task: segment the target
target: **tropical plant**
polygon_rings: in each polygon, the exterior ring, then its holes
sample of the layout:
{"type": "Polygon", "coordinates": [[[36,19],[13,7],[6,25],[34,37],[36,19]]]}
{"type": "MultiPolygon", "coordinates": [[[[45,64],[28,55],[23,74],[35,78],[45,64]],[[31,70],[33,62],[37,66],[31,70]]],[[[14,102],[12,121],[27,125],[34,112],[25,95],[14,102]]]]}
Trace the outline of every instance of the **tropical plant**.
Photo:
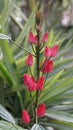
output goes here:
{"type": "MultiPolygon", "coordinates": [[[[39,130],[50,129],[50,127],[56,130],[72,130],[73,128],[73,93],[73,75],[73,66],[72,68],[73,60],[73,56],[69,56],[69,58],[67,55],[69,51],[72,51],[73,45],[71,44],[73,39],[72,36],[73,32],[71,29],[69,33],[62,32],[58,32],[56,29],[55,33],[52,28],[49,34],[49,40],[46,44],[46,46],[53,46],[55,42],[56,43],[60,46],[60,48],[56,58],[54,60],[54,68],[53,72],[48,75],[44,90],[42,91],[37,104],[41,104],[43,101],[46,105],[46,111],[45,116],[39,119],[39,123],[37,126],[33,121],[28,125],[24,125],[21,120],[21,113],[23,109],[27,109],[30,114],[32,120],[31,105],[30,93],[26,90],[26,87],[24,87],[23,78],[24,73],[29,73],[29,69],[28,68],[25,64],[26,57],[27,57],[29,52],[33,53],[32,48],[31,49],[29,45],[28,47],[28,38],[29,32],[31,28],[34,30],[33,26],[35,22],[34,17],[34,10],[32,13],[30,17],[24,26],[22,24],[23,30],[22,28],[18,37],[17,37],[15,41],[13,41],[11,37],[7,35],[7,28],[8,18],[13,16],[12,15],[12,6],[14,5],[14,1],[12,0],[6,0],[4,1],[3,2],[3,6],[1,10],[0,25],[0,46],[1,50],[0,55],[1,53],[0,66],[0,105],[0,116],[1,116],[0,127],[3,130],[7,129],[11,130],[12,129],[17,129],[19,130],[24,129],[15,125],[16,121],[18,123],[17,124],[25,128],[30,129],[35,130],[36,128],[39,130]],[[9,114],[11,113],[15,118],[15,119],[9,114]],[[28,49],[28,53],[26,53],[26,48],[28,49]],[[7,121],[2,121],[2,119],[4,119],[7,121]],[[67,43],[63,45],[62,43],[67,43]],[[6,109],[8,109],[9,113],[6,109]]],[[[35,76],[36,75],[35,70],[36,63],[34,60],[34,66],[30,68],[32,72],[35,76]]],[[[44,25],[42,28],[42,36],[44,33],[44,25]]],[[[35,97],[35,95],[33,92],[32,96],[35,97]]],[[[41,54],[42,56],[43,50],[43,49],[42,49],[41,54]]],[[[43,59],[43,57],[41,57],[41,62],[43,59]]]]}

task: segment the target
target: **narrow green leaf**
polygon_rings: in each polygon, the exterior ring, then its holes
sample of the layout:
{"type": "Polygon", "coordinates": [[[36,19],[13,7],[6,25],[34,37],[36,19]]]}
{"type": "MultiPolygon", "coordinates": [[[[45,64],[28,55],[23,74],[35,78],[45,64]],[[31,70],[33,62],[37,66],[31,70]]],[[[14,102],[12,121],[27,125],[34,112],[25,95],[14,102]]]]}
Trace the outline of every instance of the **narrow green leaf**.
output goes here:
{"type": "Polygon", "coordinates": [[[8,21],[8,18],[12,10],[13,6],[13,0],[4,0],[4,7],[1,14],[0,24],[2,29],[4,29],[7,21],[8,21]]]}
{"type": "MultiPolygon", "coordinates": [[[[26,44],[27,43],[25,37],[26,36],[28,35],[29,30],[33,27],[34,23],[34,11],[29,18],[29,19],[23,28],[23,29],[16,40],[16,43],[21,44],[21,42],[25,39],[26,44]]],[[[20,48],[18,48],[14,46],[12,46],[12,50],[16,53],[16,51],[20,48]]]]}
{"type": "Polygon", "coordinates": [[[50,117],[50,118],[62,121],[73,123],[73,114],[70,114],[65,112],[52,110],[48,110],[46,114],[46,116],[50,117]]]}
{"type": "Polygon", "coordinates": [[[11,77],[5,66],[1,63],[0,64],[0,74],[2,77],[4,81],[5,79],[5,81],[9,83],[7,84],[11,84],[9,85],[13,86],[12,78],[11,77]]]}
{"type": "Polygon", "coordinates": [[[61,75],[62,77],[62,75],[64,71],[65,70],[61,70],[58,74],[56,74],[50,82],[50,83],[45,86],[47,87],[45,87],[43,92],[42,93],[40,97],[41,98],[48,93],[50,87],[52,87],[57,81],[60,77],[61,75]]]}
{"type": "Polygon", "coordinates": [[[11,77],[13,83],[15,87],[16,90],[16,87],[20,86],[19,85],[19,79],[16,66],[14,59],[12,54],[11,49],[7,41],[5,40],[0,40],[0,44],[3,55],[6,66],[11,77]]]}
{"type": "Polygon", "coordinates": [[[53,30],[51,30],[49,36],[47,44],[49,47],[52,46],[53,38],[54,34],[53,30]]]}
{"type": "Polygon", "coordinates": [[[66,80],[59,85],[51,89],[51,91],[48,91],[47,94],[44,95],[42,99],[42,95],[40,101],[43,102],[48,100],[49,103],[50,99],[52,99],[56,100],[57,97],[58,99],[58,95],[60,95],[68,90],[72,88],[73,84],[73,77],[71,78],[66,80]]]}

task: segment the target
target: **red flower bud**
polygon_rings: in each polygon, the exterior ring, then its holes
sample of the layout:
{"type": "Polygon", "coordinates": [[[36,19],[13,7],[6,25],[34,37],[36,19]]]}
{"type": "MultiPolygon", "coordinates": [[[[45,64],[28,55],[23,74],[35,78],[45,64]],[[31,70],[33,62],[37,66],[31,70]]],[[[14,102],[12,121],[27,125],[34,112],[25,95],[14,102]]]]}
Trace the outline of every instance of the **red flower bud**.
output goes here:
{"type": "Polygon", "coordinates": [[[31,77],[31,78],[35,85],[36,82],[34,78],[35,77],[31,77]]]}
{"type": "Polygon", "coordinates": [[[30,31],[28,38],[28,42],[31,44],[37,44],[37,36],[33,36],[35,35],[31,32],[30,31]]]}
{"type": "Polygon", "coordinates": [[[42,77],[44,76],[40,77],[36,85],[36,89],[41,91],[42,89],[43,91],[44,85],[44,77],[42,77]]]}
{"type": "Polygon", "coordinates": [[[25,110],[23,110],[22,113],[22,120],[24,124],[26,124],[30,123],[30,117],[27,111],[25,110]]]}
{"type": "Polygon", "coordinates": [[[56,45],[51,49],[51,56],[54,57],[56,56],[58,51],[59,47],[60,46],[56,45]]]}
{"type": "Polygon", "coordinates": [[[46,46],[44,52],[44,56],[49,57],[55,57],[57,54],[59,47],[58,45],[53,46],[55,47],[50,48],[46,46]]]}
{"type": "Polygon", "coordinates": [[[51,49],[46,46],[44,52],[44,56],[49,57],[51,56],[51,49]]]}
{"type": "Polygon", "coordinates": [[[36,113],[38,117],[43,117],[45,115],[46,107],[44,103],[43,103],[39,105],[37,109],[36,113]]]}
{"type": "Polygon", "coordinates": [[[47,32],[43,35],[42,42],[45,43],[48,41],[48,32],[47,32]]]}
{"type": "Polygon", "coordinates": [[[53,61],[51,60],[46,59],[43,64],[43,66],[41,71],[44,73],[52,72],[53,70],[53,61]]]}
{"type": "Polygon", "coordinates": [[[30,54],[29,54],[26,60],[26,65],[28,66],[32,66],[33,64],[33,56],[30,54]]]}
{"type": "Polygon", "coordinates": [[[24,84],[28,90],[32,92],[36,90],[36,86],[33,80],[28,74],[24,74],[24,84]]]}

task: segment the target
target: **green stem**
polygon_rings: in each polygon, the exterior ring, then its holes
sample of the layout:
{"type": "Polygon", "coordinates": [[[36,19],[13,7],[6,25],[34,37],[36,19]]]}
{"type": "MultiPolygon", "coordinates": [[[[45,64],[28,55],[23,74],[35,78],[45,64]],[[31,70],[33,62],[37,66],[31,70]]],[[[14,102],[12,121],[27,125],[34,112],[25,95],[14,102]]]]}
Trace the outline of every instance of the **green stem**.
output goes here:
{"type": "Polygon", "coordinates": [[[32,109],[33,117],[34,120],[34,116],[35,108],[35,104],[34,100],[32,96],[32,93],[30,92],[31,101],[32,105],[32,109]]]}
{"type": "Polygon", "coordinates": [[[32,100],[33,107],[34,109],[35,103],[32,96],[31,92],[30,91],[30,96],[32,100]]]}
{"type": "MultiPolygon", "coordinates": [[[[37,82],[40,76],[40,70],[39,72],[40,64],[40,42],[39,44],[40,38],[39,31],[37,31],[38,43],[36,48],[36,52],[37,58],[36,56],[37,68],[37,82]]],[[[37,89],[36,94],[36,110],[38,106],[38,101],[39,91],[37,89]]],[[[36,115],[36,125],[38,123],[38,119],[36,114],[35,117],[36,115]]]]}
{"type": "Polygon", "coordinates": [[[34,53],[35,55],[36,53],[32,44],[31,45],[32,49],[34,53]]]}

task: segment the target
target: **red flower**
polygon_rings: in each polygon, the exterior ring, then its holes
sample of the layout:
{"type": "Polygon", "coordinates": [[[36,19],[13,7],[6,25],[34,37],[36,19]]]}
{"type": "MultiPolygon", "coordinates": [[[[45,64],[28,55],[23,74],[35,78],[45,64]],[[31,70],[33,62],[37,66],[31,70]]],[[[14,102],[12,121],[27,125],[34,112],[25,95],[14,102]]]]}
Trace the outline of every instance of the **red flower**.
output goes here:
{"type": "Polygon", "coordinates": [[[38,81],[36,86],[37,90],[41,90],[39,91],[43,90],[44,86],[44,77],[42,77],[44,76],[40,77],[38,81]]]}
{"type": "Polygon", "coordinates": [[[29,54],[26,60],[26,65],[28,66],[32,66],[33,64],[33,56],[30,54],[29,54]]]}
{"type": "Polygon", "coordinates": [[[46,59],[43,64],[42,71],[44,73],[52,72],[53,68],[53,61],[51,60],[46,59]]]}
{"type": "Polygon", "coordinates": [[[43,117],[45,115],[46,107],[44,103],[43,103],[39,105],[37,109],[36,113],[38,117],[43,117]]]}
{"type": "Polygon", "coordinates": [[[23,110],[22,113],[22,120],[24,124],[26,124],[30,123],[30,117],[27,111],[25,110],[23,110]]]}
{"type": "Polygon", "coordinates": [[[34,84],[36,83],[35,79],[33,78],[35,77],[31,77],[32,80],[34,84]]]}
{"type": "Polygon", "coordinates": [[[49,57],[51,57],[51,49],[50,48],[46,46],[44,52],[44,56],[49,57]]]}
{"type": "Polygon", "coordinates": [[[51,56],[54,57],[56,56],[58,51],[59,47],[58,45],[54,45],[54,46],[51,50],[51,56]]]}
{"type": "Polygon", "coordinates": [[[32,92],[36,90],[36,86],[33,80],[28,74],[24,74],[24,84],[27,88],[28,90],[32,92]]]}
{"type": "Polygon", "coordinates": [[[35,35],[31,32],[30,31],[28,38],[28,42],[32,44],[37,44],[37,36],[33,36],[35,35]]]}
{"type": "Polygon", "coordinates": [[[55,57],[57,54],[59,47],[58,45],[53,46],[55,47],[50,48],[46,46],[44,52],[44,56],[49,57],[55,57]]]}
{"type": "Polygon", "coordinates": [[[48,32],[47,32],[43,35],[42,42],[45,43],[48,41],[48,32]]]}

